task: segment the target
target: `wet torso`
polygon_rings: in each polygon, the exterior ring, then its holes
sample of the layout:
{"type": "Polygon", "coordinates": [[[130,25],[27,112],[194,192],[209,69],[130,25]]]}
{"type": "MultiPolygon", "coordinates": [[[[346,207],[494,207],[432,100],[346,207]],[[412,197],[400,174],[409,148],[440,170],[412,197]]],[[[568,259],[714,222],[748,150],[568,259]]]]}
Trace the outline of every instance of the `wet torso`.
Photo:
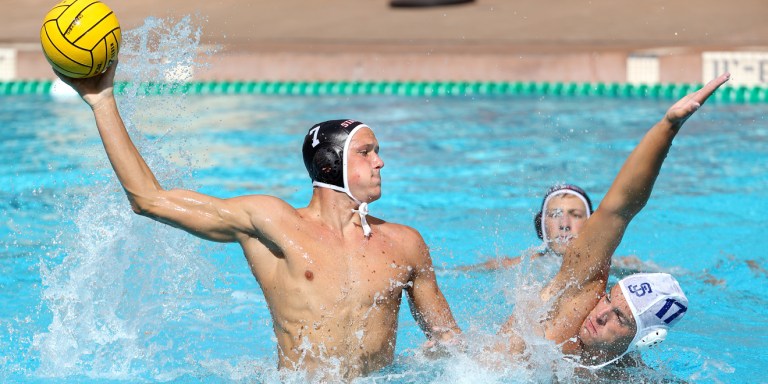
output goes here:
{"type": "Polygon", "coordinates": [[[410,286],[415,266],[407,239],[402,238],[402,226],[386,223],[375,225],[373,234],[368,240],[363,237],[358,226],[355,232],[345,233],[346,239],[321,225],[296,218],[287,217],[284,222],[277,222],[275,228],[282,229],[270,235],[271,243],[266,244],[252,237],[242,242],[243,249],[268,303],[278,344],[279,364],[281,368],[298,369],[313,371],[319,368],[331,370],[324,373],[334,376],[353,377],[377,370],[393,361],[397,323],[403,288],[410,286]]]}

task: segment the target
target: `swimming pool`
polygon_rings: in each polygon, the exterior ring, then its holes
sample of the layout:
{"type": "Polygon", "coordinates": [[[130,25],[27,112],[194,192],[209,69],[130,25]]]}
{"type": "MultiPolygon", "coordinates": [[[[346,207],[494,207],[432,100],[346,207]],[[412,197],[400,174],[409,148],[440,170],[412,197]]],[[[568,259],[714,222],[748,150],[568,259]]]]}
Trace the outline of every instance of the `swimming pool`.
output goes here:
{"type": "MultiPolygon", "coordinates": [[[[454,268],[500,255],[517,254],[537,243],[531,219],[547,186],[564,180],[582,185],[598,203],[630,150],[670,104],[651,100],[541,96],[459,96],[445,97],[345,96],[182,95],[133,97],[130,88],[119,104],[141,150],[163,186],[189,188],[222,197],[253,193],[273,194],[298,207],[306,204],[312,191],[298,151],[304,135],[313,122],[344,117],[360,119],[376,129],[386,166],[383,171],[383,198],[371,206],[372,215],[418,228],[430,246],[442,288],[460,324],[472,342],[469,352],[433,360],[424,358],[419,348],[425,339],[406,309],[402,308],[395,364],[360,382],[553,382],[552,355],[544,353],[541,361],[490,372],[474,359],[473,348],[493,335],[512,310],[515,294],[530,286],[516,272],[462,273],[454,268]]],[[[300,375],[276,373],[276,353],[269,312],[237,246],[209,244],[132,214],[104,155],[88,110],[81,102],[38,95],[8,95],[0,102],[0,195],[0,379],[4,382],[176,381],[181,382],[305,382],[300,375]]],[[[648,206],[632,223],[617,254],[639,256],[645,269],[675,272],[690,299],[690,312],[663,345],[644,358],[659,374],[645,370],[628,372],[635,381],[658,381],[659,377],[707,382],[760,382],[768,334],[765,299],[757,293],[767,285],[766,254],[759,245],[766,208],[766,105],[710,104],[696,114],[677,139],[648,206]]],[[[188,20],[174,24],[151,18],[139,29],[125,32],[120,71],[129,80],[159,81],[166,72],[195,66],[200,33],[188,20]]],[[[554,375],[561,381],[586,380],[564,370],[554,375]]]]}
{"type": "MultiPolygon", "coordinates": [[[[299,207],[308,202],[311,190],[298,150],[307,128],[315,122],[344,116],[360,119],[376,129],[385,162],[382,199],[371,206],[372,214],[419,229],[432,250],[440,284],[462,328],[478,340],[495,332],[511,311],[509,296],[516,288],[511,272],[483,273],[456,272],[453,267],[482,261],[494,255],[516,254],[537,243],[531,219],[542,192],[554,182],[568,181],[582,185],[599,202],[629,151],[666,109],[667,101],[533,97],[253,96],[121,97],[124,116],[141,129],[140,147],[164,186],[192,188],[221,197],[252,193],[274,194],[299,207]]],[[[89,111],[79,102],[31,96],[5,96],[0,106],[2,146],[0,198],[0,349],[0,380],[43,382],[119,380],[134,381],[301,381],[301,377],[278,376],[270,316],[237,246],[210,245],[132,214],[101,148],[89,111]]],[[[674,145],[648,205],[632,223],[617,254],[638,256],[650,268],[676,273],[690,299],[690,312],[660,348],[645,355],[646,362],[667,377],[706,382],[760,382],[768,338],[768,302],[760,293],[768,280],[766,254],[761,244],[768,201],[766,105],[750,105],[709,104],[688,123],[674,145]]],[[[466,355],[426,361],[418,350],[424,339],[407,310],[402,310],[395,365],[362,382],[537,381],[552,374],[540,367],[525,371],[488,372],[466,355]]],[[[638,372],[634,378],[650,380],[650,372],[638,372]]]]}

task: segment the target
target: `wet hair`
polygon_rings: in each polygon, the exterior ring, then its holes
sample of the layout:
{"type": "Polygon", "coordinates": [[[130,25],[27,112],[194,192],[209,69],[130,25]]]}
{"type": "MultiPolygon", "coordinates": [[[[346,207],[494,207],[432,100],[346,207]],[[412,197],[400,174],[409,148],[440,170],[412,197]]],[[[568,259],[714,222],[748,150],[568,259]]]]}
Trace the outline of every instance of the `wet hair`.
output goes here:
{"type": "Polygon", "coordinates": [[[538,213],[534,217],[534,223],[536,232],[538,237],[543,240],[542,216],[545,205],[550,196],[566,193],[574,193],[582,197],[586,202],[589,216],[593,213],[592,203],[586,192],[581,188],[575,185],[569,184],[560,184],[552,186],[548,189],[542,201],[541,207],[538,213]],[[570,192],[563,192],[568,191],[570,192]]]}

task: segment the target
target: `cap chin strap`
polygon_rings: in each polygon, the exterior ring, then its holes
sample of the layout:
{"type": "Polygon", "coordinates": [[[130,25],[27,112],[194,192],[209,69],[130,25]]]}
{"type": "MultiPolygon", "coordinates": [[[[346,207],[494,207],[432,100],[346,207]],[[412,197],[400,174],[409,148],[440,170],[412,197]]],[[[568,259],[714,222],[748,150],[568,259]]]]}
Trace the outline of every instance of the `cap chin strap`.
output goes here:
{"type": "Polygon", "coordinates": [[[573,360],[579,367],[591,370],[596,370],[600,369],[617,361],[623,357],[628,353],[634,349],[631,347],[625,351],[621,354],[614,358],[603,363],[594,365],[588,365],[582,364],[576,361],[575,359],[573,360]]]}
{"type": "Polygon", "coordinates": [[[617,361],[632,351],[640,351],[652,348],[658,345],[666,338],[667,330],[662,328],[659,328],[646,334],[637,341],[633,340],[633,343],[623,353],[608,361],[597,365],[584,365],[577,362],[576,364],[582,368],[585,368],[591,370],[595,370],[600,369],[617,361]]]}
{"type": "Polygon", "coordinates": [[[371,233],[371,228],[367,221],[366,217],[369,213],[368,208],[368,204],[365,202],[361,202],[357,210],[353,209],[351,211],[358,213],[359,217],[360,215],[362,229],[365,237],[369,237],[371,233]]]}
{"type": "Polygon", "coordinates": [[[372,231],[370,226],[367,221],[367,215],[369,214],[368,205],[366,202],[362,202],[353,196],[350,191],[346,188],[342,188],[331,184],[315,181],[312,184],[313,186],[331,189],[336,191],[343,192],[349,196],[353,201],[358,204],[358,209],[353,209],[350,211],[357,213],[361,220],[361,224],[363,231],[365,237],[369,237],[372,231]]]}

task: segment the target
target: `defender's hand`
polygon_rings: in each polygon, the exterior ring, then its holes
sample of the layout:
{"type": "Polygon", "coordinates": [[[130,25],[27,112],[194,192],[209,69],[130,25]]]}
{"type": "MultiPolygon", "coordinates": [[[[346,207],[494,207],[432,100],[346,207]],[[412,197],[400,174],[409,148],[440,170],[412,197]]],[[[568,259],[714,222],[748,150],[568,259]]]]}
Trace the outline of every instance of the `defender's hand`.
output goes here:
{"type": "Polygon", "coordinates": [[[702,88],[684,97],[670,107],[664,118],[672,125],[675,130],[679,129],[689,117],[693,115],[700,107],[712,94],[716,89],[729,80],[731,74],[726,72],[709,82],[702,88]]]}

